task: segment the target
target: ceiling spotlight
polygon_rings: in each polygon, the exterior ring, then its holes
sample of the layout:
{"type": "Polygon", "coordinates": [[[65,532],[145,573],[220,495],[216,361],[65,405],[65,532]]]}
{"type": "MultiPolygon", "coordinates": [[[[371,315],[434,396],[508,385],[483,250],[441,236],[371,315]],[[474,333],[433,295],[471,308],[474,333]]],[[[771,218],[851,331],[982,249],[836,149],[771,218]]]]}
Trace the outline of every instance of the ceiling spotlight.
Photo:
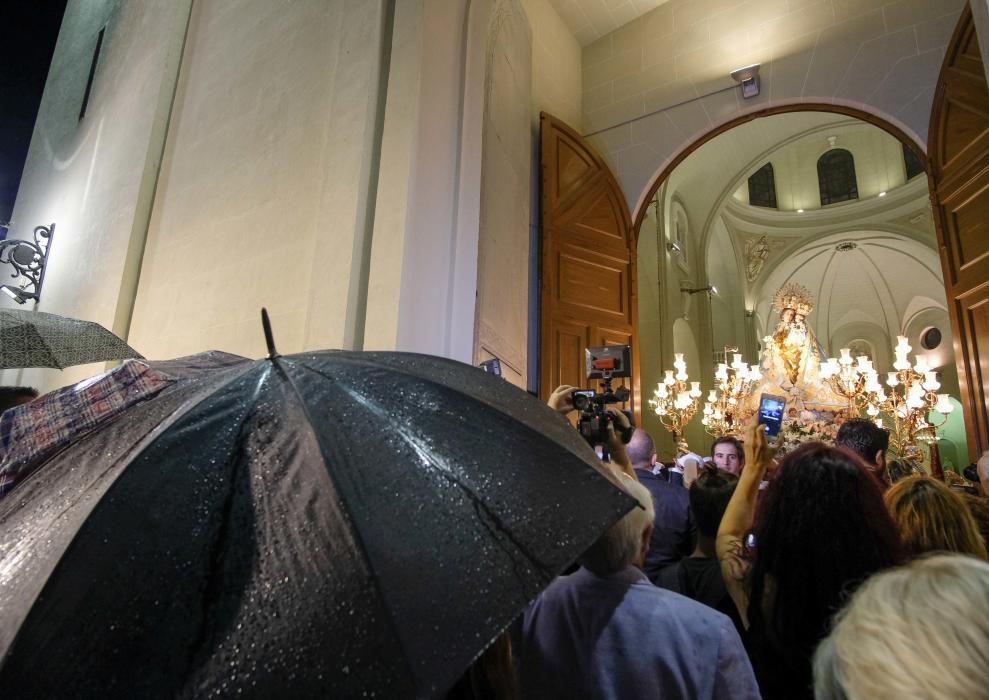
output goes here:
{"type": "Polygon", "coordinates": [[[760,68],[760,64],[754,64],[731,71],[730,77],[741,85],[743,98],[746,99],[754,97],[758,95],[760,91],[760,87],[758,74],[760,68]]]}
{"type": "Polygon", "coordinates": [[[886,191],[881,191],[878,195],[878,197],[885,197],[887,193],[886,191]]]}
{"type": "Polygon", "coordinates": [[[801,208],[796,210],[798,214],[799,213],[804,213],[804,209],[801,208]]]}

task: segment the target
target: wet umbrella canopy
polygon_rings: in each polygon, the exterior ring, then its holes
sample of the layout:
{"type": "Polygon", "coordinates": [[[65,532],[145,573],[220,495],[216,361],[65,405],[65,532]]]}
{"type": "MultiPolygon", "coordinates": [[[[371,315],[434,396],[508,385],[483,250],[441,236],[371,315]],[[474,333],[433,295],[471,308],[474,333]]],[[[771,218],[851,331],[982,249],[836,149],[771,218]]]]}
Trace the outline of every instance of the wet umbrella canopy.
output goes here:
{"type": "Polygon", "coordinates": [[[397,353],[322,352],[259,361],[196,377],[128,410],[108,426],[84,437],[22,483],[0,505],[0,687],[6,697],[87,696],[172,697],[248,696],[431,697],[443,694],[476,656],[548,582],[633,504],[595,466],[594,455],[570,426],[541,403],[499,379],[449,359],[397,353]]]}

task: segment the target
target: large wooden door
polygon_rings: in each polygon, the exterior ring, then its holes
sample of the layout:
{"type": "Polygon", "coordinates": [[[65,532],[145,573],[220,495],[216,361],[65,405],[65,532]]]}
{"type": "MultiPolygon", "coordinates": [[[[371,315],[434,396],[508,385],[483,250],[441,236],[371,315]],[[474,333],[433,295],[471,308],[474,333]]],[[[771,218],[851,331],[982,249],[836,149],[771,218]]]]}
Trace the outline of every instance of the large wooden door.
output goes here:
{"type": "Polygon", "coordinates": [[[930,179],[937,234],[952,325],[970,456],[973,460],[989,447],[989,419],[986,408],[989,374],[989,93],[970,8],[966,7],[950,43],[937,85],[929,135],[930,179]]]}
{"type": "Polygon", "coordinates": [[[584,366],[584,348],[612,344],[631,345],[633,376],[631,383],[633,409],[639,419],[639,356],[637,344],[637,303],[634,238],[631,218],[623,194],[603,159],[578,133],[559,120],[543,112],[541,116],[541,165],[542,169],[540,303],[540,395],[545,399],[558,385],[588,386],[584,366]]]}

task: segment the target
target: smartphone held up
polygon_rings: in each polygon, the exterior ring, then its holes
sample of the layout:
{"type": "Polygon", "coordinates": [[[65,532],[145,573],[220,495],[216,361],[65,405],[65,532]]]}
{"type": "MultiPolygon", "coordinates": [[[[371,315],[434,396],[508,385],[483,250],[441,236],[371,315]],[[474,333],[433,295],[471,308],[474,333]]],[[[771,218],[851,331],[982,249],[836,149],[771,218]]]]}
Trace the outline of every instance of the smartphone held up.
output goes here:
{"type": "Polygon", "coordinates": [[[766,426],[766,434],[771,437],[777,436],[781,429],[786,401],[786,397],[769,394],[761,394],[758,412],[758,422],[766,426]]]}

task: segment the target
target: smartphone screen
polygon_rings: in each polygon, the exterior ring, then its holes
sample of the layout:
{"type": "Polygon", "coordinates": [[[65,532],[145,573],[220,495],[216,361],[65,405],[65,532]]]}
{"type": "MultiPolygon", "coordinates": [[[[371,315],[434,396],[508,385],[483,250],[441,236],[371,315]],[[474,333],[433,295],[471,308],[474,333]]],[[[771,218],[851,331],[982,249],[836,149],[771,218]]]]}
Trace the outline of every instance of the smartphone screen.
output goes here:
{"type": "Polygon", "coordinates": [[[759,423],[766,425],[766,433],[770,436],[777,436],[781,428],[784,410],[786,401],[785,397],[766,394],[761,395],[759,407],[759,423]]]}

